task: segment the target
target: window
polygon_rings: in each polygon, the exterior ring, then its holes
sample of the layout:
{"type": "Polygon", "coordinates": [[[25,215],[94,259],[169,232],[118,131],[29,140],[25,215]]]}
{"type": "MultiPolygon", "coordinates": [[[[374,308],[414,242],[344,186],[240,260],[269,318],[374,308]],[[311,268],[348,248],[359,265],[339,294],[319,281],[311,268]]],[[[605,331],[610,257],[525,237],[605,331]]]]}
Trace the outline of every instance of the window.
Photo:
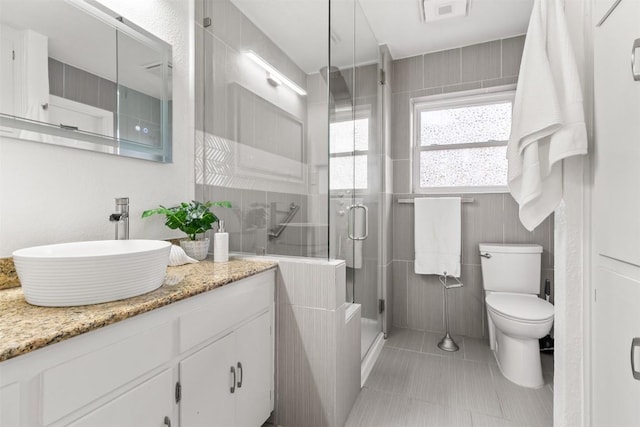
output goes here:
{"type": "Polygon", "coordinates": [[[413,184],[414,192],[476,192],[505,191],[507,187],[507,171],[506,148],[510,133],[514,91],[443,98],[442,96],[420,99],[413,102],[414,141],[413,162],[413,184]]]}
{"type": "Polygon", "coordinates": [[[330,188],[334,190],[355,189],[367,189],[367,169],[369,142],[369,117],[352,119],[349,113],[349,119],[334,122],[330,124],[330,188]]]}

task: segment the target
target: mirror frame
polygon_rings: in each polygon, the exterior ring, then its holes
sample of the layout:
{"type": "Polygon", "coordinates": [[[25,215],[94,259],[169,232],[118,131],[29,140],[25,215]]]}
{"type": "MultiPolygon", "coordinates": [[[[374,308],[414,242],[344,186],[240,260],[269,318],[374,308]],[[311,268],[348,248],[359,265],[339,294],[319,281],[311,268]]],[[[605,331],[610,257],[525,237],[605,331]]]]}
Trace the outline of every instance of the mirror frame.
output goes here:
{"type": "MultiPolygon", "coordinates": [[[[0,114],[0,127],[13,128],[18,134],[2,136],[21,140],[74,148],[164,163],[172,163],[172,128],[170,106],[172,80],[170,70],[172,66],[172,46],[146,30],[94,0],[63,0],[67,3],[77,8],[114,29],[115,34],[121,33],[157,51],[162,57],[162,86],[163,97],[160,104],[160,145],[156,147],[130,140],[120,138],[120,96],[117,95],[117,106],[113,116],[116,123],[114,136],[108,136],[38,121],[14,115],[0,114]]],[[[116,81],[116,86],[119,92],[120,84],[116,81]]]]}

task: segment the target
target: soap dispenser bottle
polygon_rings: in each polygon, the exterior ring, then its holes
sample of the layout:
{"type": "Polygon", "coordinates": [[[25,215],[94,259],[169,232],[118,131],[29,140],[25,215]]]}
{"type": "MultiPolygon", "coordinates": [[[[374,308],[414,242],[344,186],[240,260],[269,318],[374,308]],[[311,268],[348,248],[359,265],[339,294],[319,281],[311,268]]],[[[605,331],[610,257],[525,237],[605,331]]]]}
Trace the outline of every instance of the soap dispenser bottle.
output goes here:
{"type": "Polygon", "coordinates": [[[218,232],[214,233],[213,239],[214,241],[214,250],[213,252],[214,262],[228,262],[229,236],[225,229],[224,222],[222,219],[217,222],[219,223],[218,232]]]}

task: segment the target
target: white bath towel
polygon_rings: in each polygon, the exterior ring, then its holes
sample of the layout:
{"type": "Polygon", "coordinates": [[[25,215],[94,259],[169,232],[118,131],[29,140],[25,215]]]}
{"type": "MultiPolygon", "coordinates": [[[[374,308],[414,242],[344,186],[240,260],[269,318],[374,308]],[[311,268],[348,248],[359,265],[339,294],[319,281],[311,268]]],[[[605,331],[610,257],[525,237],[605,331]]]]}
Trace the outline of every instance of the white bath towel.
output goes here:
{"type": "Polygon", "coordinates": [[[416,274],[436,274],[441,275],[445,274],[456,277],[460,277],[461,248],[461,198],[451,197],[453,198],[415,198],[415,260],[414,269],[416,274]]]}
{"type": "Polygon", "coordinates": [[[544,220],[559,204],[563,196],[562,173],[562,162],[566,157],[587,154],[587,141],[581,90],[577,68],[560,0],[535,0],[525,43],[513,110],[512,129],[507,151],[508,165],[508,181],[510,192],[518,203],[520,220],[528,230],[532,230],[544,220]]]}

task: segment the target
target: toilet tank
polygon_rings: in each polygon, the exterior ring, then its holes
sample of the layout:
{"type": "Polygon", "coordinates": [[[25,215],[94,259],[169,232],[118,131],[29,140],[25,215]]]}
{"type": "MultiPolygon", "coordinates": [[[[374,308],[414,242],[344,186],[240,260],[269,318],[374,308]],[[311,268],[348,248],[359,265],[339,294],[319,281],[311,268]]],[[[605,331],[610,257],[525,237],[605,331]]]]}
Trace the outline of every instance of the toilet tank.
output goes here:
{"type": "Polygon", "coordinates": [[[536,294],[540,293],[541,259],[543,249],[541,245],[533,244],[501,244],[479,243],[483,283],[484,290],[491,291],[536,294]]]}

